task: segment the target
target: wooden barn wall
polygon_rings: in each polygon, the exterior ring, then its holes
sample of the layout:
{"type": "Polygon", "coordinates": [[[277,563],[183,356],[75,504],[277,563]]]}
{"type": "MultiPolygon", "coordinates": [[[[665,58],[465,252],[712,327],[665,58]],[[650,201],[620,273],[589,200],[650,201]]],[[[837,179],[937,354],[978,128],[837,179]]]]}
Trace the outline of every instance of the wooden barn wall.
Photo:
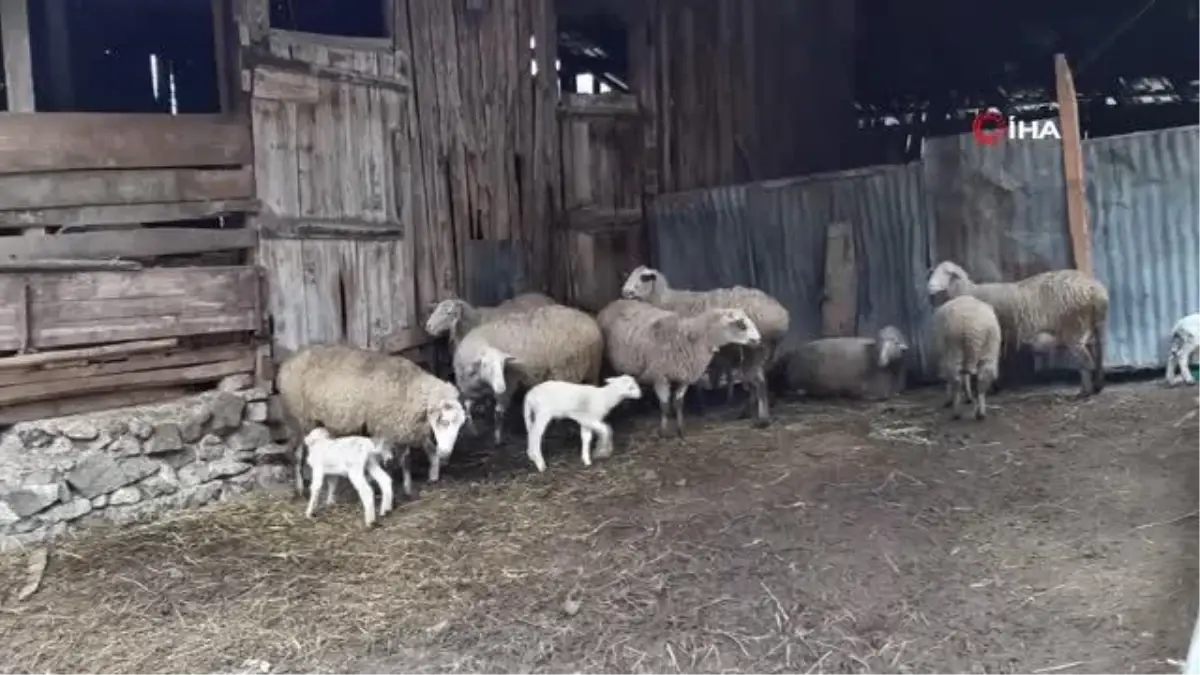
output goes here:
{"type": "Polygon", "coordinates": [[[494,302],[501,286],[505,295],[526,290],[561,288],[564,271],[552,263],[554,221],[559,209],[561,180],[556,79],[545,75],[555,72],[556,21],[553,0],[489,0],[485,1],[395,0],[392,9],[396,47],[411,56],[412,94],[410,98],[412,186],[417,294],[423,313],[440,298],[459,294],[473,301],[494,302]],[[531,61],[536,58],[538,76],[531,73],[531,61]],[[503,259],[494,265],[472,262],[503,259]]]}
{"type": "Polygon", "coordinates": [[[853,81],[853,50],[855,3],[851,0],[806,0],[800,3],[777,0],[649,0],[631,9],[631,81],[653,121],[647,137],[646,160],[652,172],[648,185],[650,193],[671,192],[834,170],[845,168],[844,152],[854,130],[853,81]]]}

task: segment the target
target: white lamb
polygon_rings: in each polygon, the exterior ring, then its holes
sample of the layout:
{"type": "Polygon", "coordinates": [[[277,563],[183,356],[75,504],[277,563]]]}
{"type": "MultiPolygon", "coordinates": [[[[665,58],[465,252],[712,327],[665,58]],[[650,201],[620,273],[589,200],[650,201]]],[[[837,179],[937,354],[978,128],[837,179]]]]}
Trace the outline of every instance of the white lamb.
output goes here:
{"type": "Polygon", "coordinates": [[[527,433],[527,454],[540,473],[546,470],[541,448],[544,432],[551,421],[564,418],[573,420],[580,424],[581,456],[585,467],[591,467],[591,445],[594,433],[600,436],[600,444],[596,453],[598,458],[608,458],[612,452],[612,429],[604,420],[614,407],[628,399],[640,399],[643,393],[635,378],[627,374],[606,378],[604,387],[553,380],[538,384],[527,392],[523,407],[527,433]]]}
{"type": "Polygon", "coordinates": [[[1166,380],[1169,385],[1175,385],[1182,381],[1190,385],[1194,384],[1195,380],[1191,375],[1189,365],[1192,358],[1200,349],[1200,313],[1188,315],[1180,319],[1172,329],[1170,345],[1166,368],[1166,380]]]}
{"type": "Polygon", "coordinates": [[[380,487],[382,498],[380,516],[385,515],[394,508],[394,496],[391,479],[381,466],[386,457],[383,445],[363,436],[346,436],[335,439],[325,427],[316,427],[303,438],[308,449],[307,462],[311,471],[310,497],[306,513],[309,518],[314,517],[320,491],[327,478],[333,479],[328,482],[327,505],[334,503],[337,477],[345,477],[350,481],[358,493],[364,509],[366,527],[370,527],[376,522],[374,494],[367,480],[368,473],[380,487]]]}

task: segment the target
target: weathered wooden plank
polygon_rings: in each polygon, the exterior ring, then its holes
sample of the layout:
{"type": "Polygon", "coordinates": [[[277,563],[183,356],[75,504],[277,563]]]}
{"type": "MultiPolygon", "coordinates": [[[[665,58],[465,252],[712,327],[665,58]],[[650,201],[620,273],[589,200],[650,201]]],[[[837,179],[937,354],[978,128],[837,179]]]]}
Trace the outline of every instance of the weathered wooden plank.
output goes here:
{"type": "Polygon", "coordinates": [[[120,357],[168,350],[178,346],[178,339],[170,338],[157,340],[122,343],[102,346],[44,352],[0,358],[0,372],[13,369],[25,369],[63,362],[120,357]]]}
{"type": "Polygon", "coordinates": [[[178,295],[135,297],[110,299],[51,302],[40,303],[32,307],[34,330],[84,323],[100,324],[128,319],[155,318],[171,315],[213,315],[220,314],[234,316],[256,308],[257,299],[253,296],[204,293],[196,296],[178,295]]]}
{"type": "Polygon", "coordinates": [[[567,229],[574,230],[624,229],[634,226],[639,226],[644,216],[640,207],[613,208],[602,206],[589,206],[569,211],[566,216],[567,229]]]}
{"type": "Polygon", "coordinates": [[[35,112],[35,99],[28,13],[28,0],[0,0],[0,43],[3,47],[4,72],[7,97],[7,110],[11,112],[35,112]]]}
{"type": "Polygon", "coordinates": [[[259,210],[259,201],[252,199],[234,199],[229,200],[132,204],[124,205],[85,206],[7,211],[0,211],[0,230],[59,225],[66,226],[99,225],[164,222],[210,218],[238,213],[251,213],[259,210]]]}
{"type": "Polygon", "coordinates": [[[146,258],[167,255],[202,253],[216,251],[254,248],[257,242],[257,232],[249,229],[156,228],[150,229],[68,233],[35,237],[0,237],[0,255],[15,260],[26,260],[52,258],[146,258]]]}
{"type": "Polygon", "coordinates": [[[282,69],[268,65],[261,64],[254,68],[253,88],[252,93],[254,97],[265,100],[289,101],[304,103],[316,103],[319,99],[318,77],[310,73],[282,69]]]}
{"type": "Polygon", "coordinates": [[[251,266],[153,268],[135,272],[98,272],[36,276],[29,277],[33,301],[38,304],[59,301],[75,301],[157,296],[172,296],[202,299],[245,295],[249,297],[256,281],[257,271],[251,266]]]}
{"type": "Polygon", "coordinates": [[[245,199],[253,198],[253,175],[251,166],[226,169],[178,169],[92,170],[29,174],[0,175],[0,210],[8,211],[67,207],[245,199]]]}
{"type": "Polygon", "coordinates": [[[247,55],[247,62],[257,69],[266,67],[281,71],[288,71],[309,76],[328,81],[407,92],[410,88],[410,83],[398,76],[383,77],[330,66],[313,63],[293,58],[288,58],[260,52],[253,52],[247,55]]]}
{"type": "Polygon", "coordinates": [[[266,273],[269,293],[268,300],[268,309],[273,329],[273,342],[276,349],[294,350],[307,343],[304,337],[307,333],[303,294],[299,291],[305,285],[305,273],[303,261],[303,242],[298,240],[273,240],[265,239],[260,242],[259,259],[266,273]]]}
{"type": "Polygon", "coordinates": [[[393,53],[393,40],[389,37],[379,38],[369,37],[330,35],[291,30],[271,29],[267,35],[273,50],[277,48],[306,47],[316,47],[352,51],[365,51],[389,53],[393,53]]]}
{"type": "Polygon", "coordinates": [[[254,366],[253,354],[221,362],[146,372],[138,372],[103,375],[75,381],[37,383],[0,387],[0,406],[41,401],[67,395],[110,391],[137,387],[158,386],[170,386],[220,380],[224,376],[252,371],[254,366]]]}
{"type": "Polygon", "coordinates": [[[131,391],[117,391],[108,393],[87,395],[33,403],[11,405],[0,408],[0,426],[15,424],[19,422],[44,419],[62,416],[95,412],[130,406],[164,402],[181,398],[190,394],[186,388],[178,387],[157,387],[149,389],[138,389],[131,391]]]}
{"type": "Polygon", "coordinates": [[[141,271],[144,266],[137,261],[116,260],[56,259],[47,258],[24,261],[16,261],[8,260],[0,261],[0,273],[43,273],[117,271],[141,271]]]}
{"type": "Polygon", "coordinates": [[[1086,274],[1092,275],[1091,240],[1088,227],[1083,159],[1080,138],[1080,130],[1077,95],[1071,71],[1065,54],[1055,54],[1056,88],[1059,107],[1060,132],[1062,136],[1063,164],[1067,207],[1068,227],[1075,267],[1086,274]]]}
{"type": "Polygon", "coordinates": [[[216,115],[191,115],[75,113],[0,113],[0,174],[89,169],[194,167],[199,166],[241,166],[254,161],[249,127],[239,119],[216,115]]]}
{"type": "Polygon", "coordinates": [[[258,317],[253,309],[247,309],[235,314],[191,315],[168,315],[157,317],[137,317],[126,319],[114,319],[92,324],[67,324],[51,327],[35,328],[32,341],[35,348],[45,348],[164,337],[255,331],[258,317]]]}
{"type": "Polygon", "coordinates": [[[595,116],[604,117],[640,117],[642,112],[636,95],[617,92],[610,92],[601,94],[589,94],[565,93],[563,100],[559,105],[558,110],[561,115],[569,117],[595,116]]]}
{"type": "Polygon", "coordinates": [[[18,385],[32,385],[51,382],[76,381],[84,378],[173,368],[225,361],[246,357],[256,352],[256,345],[248,343],[186,350],[163,354],[148,354],[134,355],[122,360],[64,367],[12,370],[0,372],[0,388],[18,385]]]}
{"type": "Polygon", "coordinates": [[[356,221],[323,221],[304,218],[290,219],[274,217],[269,220],[265,219],[260,221],[259,230],[264,238],[277,239],[330,239],[353,240],[393,240],[405,238],[404,228],[396,223],[376,223],[356,221]]]}

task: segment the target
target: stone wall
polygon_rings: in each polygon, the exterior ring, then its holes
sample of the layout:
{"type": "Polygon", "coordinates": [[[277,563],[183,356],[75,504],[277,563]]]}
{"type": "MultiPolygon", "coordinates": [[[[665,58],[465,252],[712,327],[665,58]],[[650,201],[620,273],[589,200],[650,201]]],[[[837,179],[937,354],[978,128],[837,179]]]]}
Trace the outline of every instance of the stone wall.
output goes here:
{"type": "Polygon", "coordinates": [[[267,391],[250,387],[249,376],[232,376],[221,383],[217,390],[167,404],[132,407],[91,414],[20,423],[0,434],[0,552],[47,540],[102,522],[126,523],[151,519],[165,512],[195,507],[241,495],[255,488],[285,488],[291,477],[284,446],[273,443],[268,421],[267,391]]]}

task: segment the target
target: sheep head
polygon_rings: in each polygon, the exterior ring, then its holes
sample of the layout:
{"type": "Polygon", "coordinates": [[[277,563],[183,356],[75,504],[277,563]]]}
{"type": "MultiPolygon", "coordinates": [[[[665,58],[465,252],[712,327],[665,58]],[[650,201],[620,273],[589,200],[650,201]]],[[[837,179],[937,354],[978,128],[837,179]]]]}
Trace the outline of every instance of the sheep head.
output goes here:
{"type": "Polygon", "coordinates": [[[435,402],[427,411],[427,419],[435,441],[437,458],[439,465],[446,465],[454,449],[460,431],[466,420],[466,412],[461,402],[457,399],[446,399],[435,402]]]}
{"type": "Polygon", "coordinates": [[[462,319],[466,306],[466,301],[456,298],[448,298],[438,303],[425,324],[425,331],[432,336],[438,337],[452,331],[456,324],[462,319]]]}
{"type": "Polygon", "coordinates": [[[627,278],[621,289],[621,297],[625,299],[646,301],[657,293],[661,292],[667,288],[665,276],[659,271],[644,265],[633,270],[627,278]]]}
{"type": "Polygon", "coordinates": [[[642,391],[640,386],[634,377],[626,374],[607,378],[605,380],[605,386],[610,389],[614,390],[622,399],[640,399],[642,396],[642,391]]]}
{"type": "Polygon", "coordinates": [[[892,364],[903,360],[909,347],[902,333],[897,328],[889,325],[880,330],[876,340],[878,355],[878,366],[882,369],[886,369],[892,364]]]}
{"type": "Polygon", "coordinates": [[[927,292],[930,303],[933,307],[939,306],[949,299],[968,292],[973,283],[962,267],[951,261],[943,261],[930,271],[927,282],[927,292]]]}
{"type": "Polygon", "coordinates": [[[761,333],[756,325],[742,309],[723,308],[710,310],[715,318],[719,337],[718,345],[735,344],[750,347],[756,347],[761,343],[762,339],[761,333]]]}

